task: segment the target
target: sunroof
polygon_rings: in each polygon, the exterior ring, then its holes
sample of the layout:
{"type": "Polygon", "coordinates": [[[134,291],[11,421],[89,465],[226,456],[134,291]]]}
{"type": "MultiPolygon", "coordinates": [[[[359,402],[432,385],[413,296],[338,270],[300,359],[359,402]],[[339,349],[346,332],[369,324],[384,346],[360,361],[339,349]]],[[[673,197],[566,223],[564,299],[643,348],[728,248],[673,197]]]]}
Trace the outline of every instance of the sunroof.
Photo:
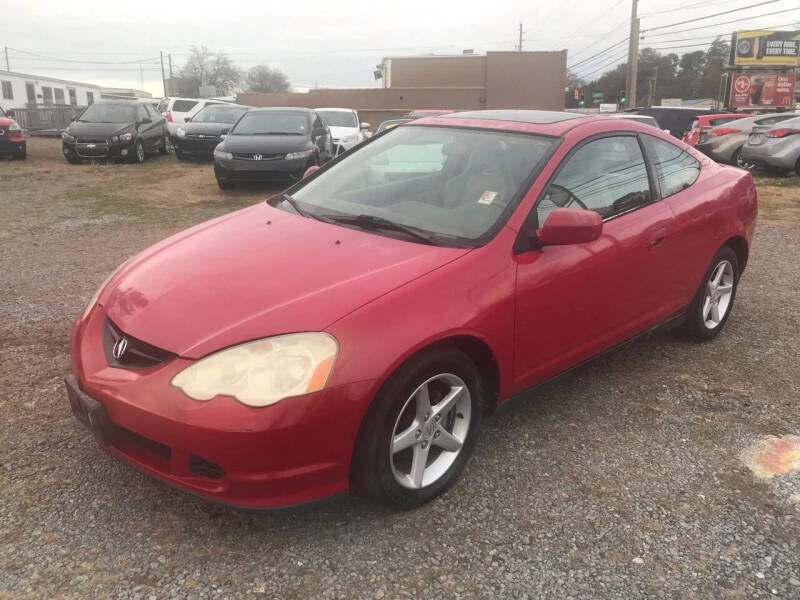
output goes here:
{"type": "Polygon", "coordinates": [[[459,118],[493,120],[508,121],[536,124],[548,124],[578,118],[586,117],[588,115],[553,111],[525,110],[483,110],[479,111],[472,111],[451,113],[446,115],[443,115],[439,118],[459,118]]]}

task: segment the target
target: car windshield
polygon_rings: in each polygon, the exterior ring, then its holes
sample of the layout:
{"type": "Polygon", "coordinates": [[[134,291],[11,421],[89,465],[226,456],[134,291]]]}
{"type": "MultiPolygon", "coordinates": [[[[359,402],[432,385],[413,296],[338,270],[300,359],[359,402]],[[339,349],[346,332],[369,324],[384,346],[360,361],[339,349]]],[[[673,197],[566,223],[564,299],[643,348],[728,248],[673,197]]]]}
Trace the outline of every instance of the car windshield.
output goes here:
{"type": "Polygon", "coordinates": [[[251,111],[244,115],[238,122],[231,132],[232,135],[307,135],[309,128],[309,118],[305,112],[291,111],[251,111]]]}
{"type": "Polygon", "coordinates": [[[111,104],[95,103],[87,108],[80,116],[78,120],[82,122],[99,123],[130,123],[134,121],[134,106],[129,104],[111,104]]]}
{"type": "Polygon", "coordinates": [[[317,113],[329,127],[358,127],[358,125],[355,114],[351,111],[338,111],[316,110],[317,113]]]}
{"type": "Polygon", "coordinates": [[[197,123],[219,123],[232,124],[248,109],[241,107],[235,107],[220,105],[212,105],[203,109],[193,116],[191,121],[197,123]]]}
{"type": "Polygon", "coordinates": [[[460,247],[474,247],[485,242],[495,225],[508,218],[532,172],[555,144],[555,139],[536,135],[429,126],[406,126],[388,132],[290,191],[292,200],[304,211],[312,216],[391,235],[402,237],[401,227],[416,233],[415,238],[427,237],[429,243],[460,247]]]}

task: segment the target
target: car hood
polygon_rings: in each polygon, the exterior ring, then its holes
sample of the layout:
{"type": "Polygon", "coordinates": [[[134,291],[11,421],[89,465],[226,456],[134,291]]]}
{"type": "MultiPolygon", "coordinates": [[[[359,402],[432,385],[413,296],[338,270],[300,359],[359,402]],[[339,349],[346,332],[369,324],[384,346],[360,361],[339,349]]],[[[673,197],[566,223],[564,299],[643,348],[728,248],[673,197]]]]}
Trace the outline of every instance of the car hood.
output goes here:
{"type": "Polygon", "coordinates": [[[331,136],[335,139],[340,139],[344,137],[356,134],[360,131],[358,127],[351,127],[331,126],[330,128],[331,136]]]}
{"type": "Polygon", "coordinates": [[[228,135],[224,142],[224,150],[228,152],[237,153],[258,153],[269,154],[286,153],[295,151],[306,148],[310,143],[308,136],[296,135],[228,135]]]}
{"type": "Polygon", "coordinates": [[[323,330],[337,320],[374,299],[469,252],[464,249],[447,248],[404,241],[306,218],[262,203],[200,225],[162,241],[129,260],[103,290],[98,301],[110,319],[126,334],[186,358],[198,358],[218,349],[249,340],[289,332],[323,330]]]}
{"type": "Polygon", "coordinates": [[[219,136],[223,129],[230,129],[234,124],[222,123],[198,123],[190,122],[183,127],[183,128],[187,134],[196,135],[206,135],[219,136]]]}
{"type": "Polygon", "coordinates": [[[109,137],[119,132],[133,127],[134,123],[88,123],[75,121],[69,125],[68,130],[69,134],[76,137],[109,137]]]}

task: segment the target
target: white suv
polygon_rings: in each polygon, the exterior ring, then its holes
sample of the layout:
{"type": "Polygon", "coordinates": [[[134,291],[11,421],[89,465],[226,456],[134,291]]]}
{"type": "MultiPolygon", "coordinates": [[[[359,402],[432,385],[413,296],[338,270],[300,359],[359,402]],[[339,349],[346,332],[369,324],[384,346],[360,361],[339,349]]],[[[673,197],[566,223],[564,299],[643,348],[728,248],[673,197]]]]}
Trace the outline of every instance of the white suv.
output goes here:
{"type": "Polygon", "coordinates": [[[316,108],[316,112],[330,128],[333,143],[334,157],[361,143],[370,136],[369,129],[370,123],[360,123],[357,111],[353,109],[341,108],[316,108]]]}
{"type": "Polygon", "coordinates": [[[183,126],[187,117],[191,117],[206,106],[211,105],[224,103],[223,101],[206,99],[173,97],[165,97],[159,103],[157,109],[166,118],[168,130],[171,138],[175,138],[177,134],[177,129],[183,126]]]}

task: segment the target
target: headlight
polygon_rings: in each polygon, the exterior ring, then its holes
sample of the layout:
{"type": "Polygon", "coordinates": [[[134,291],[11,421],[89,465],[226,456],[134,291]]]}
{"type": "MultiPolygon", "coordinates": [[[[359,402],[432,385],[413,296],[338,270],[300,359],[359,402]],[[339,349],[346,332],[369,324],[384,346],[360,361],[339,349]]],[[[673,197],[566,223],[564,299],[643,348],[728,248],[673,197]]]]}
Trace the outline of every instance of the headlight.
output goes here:
{"type": "Polygon", "coordinates": [[[213,152],[215,158],[223,159],[227,159],[229,160],[233,158],[233,157],[232,153],[221,150],[217,147],[216,149],[215,147],[214,154],[213,152]]]}
{"type": "Polygon", "coordinates": [[[331,372],[338,350],[338,344],[330,334],[319,332],[308,332],[283,335],[252,341],[217,352],[196,362],[179,373],[172,379],[171,384],[180,389],[188,396],[199,401],[207,401],[219,395],[231,396],[247,406],[260,407],[274,404],[286,398],[324,389],[331,372]]]}
{"type": "Polygon", "coordinates": [[[22,129],[17,122],[12,120],[10,125],[9,126],[9,131],[12,132],[19,131],[21,133],[22,129]]]}
{"type": "Polygon", "coordinates": [[[176,132],[177,137],[181,138],[185,137],[186,133],[186,131],[182,128],[178,128],[176,132]]]}
{"type": "Polygon", "coordinates": [[[101,284],[96,291],[92,298],[91,298],[84,311],[81,318],[85,319],[96,303],[102,291],[113,277],[123,268],[128,261],[126,260],[113,271],[101,284]]]}
{"type": "Polygon", "coordinates": [[[313,152],[313,150],[304,150],[306,151],[295,152],[286,154],[285,159],[290,160],[299,159],[304,158],[310,156],[313,152]]]}
{"type": "Polygon", "coordinates": [[[119,141],[123,142],[127,142],[131,140],[133,136],[133,132],[129,132],[119,135],[119,141]]]}
{"type": "Polygon", "coordinates": [[[340,142],[345,144],[357,142],[359,138],[358,134],[352,134],[341,138],[340,142]]]}
{"type": "Polygon", "coordinates": [[[62,139],[65,141],[69,142],[73,142],[75,141],[75,137],[70,134],[69,133],[69,132],[65,130],[62,134],[62,139]]]}

